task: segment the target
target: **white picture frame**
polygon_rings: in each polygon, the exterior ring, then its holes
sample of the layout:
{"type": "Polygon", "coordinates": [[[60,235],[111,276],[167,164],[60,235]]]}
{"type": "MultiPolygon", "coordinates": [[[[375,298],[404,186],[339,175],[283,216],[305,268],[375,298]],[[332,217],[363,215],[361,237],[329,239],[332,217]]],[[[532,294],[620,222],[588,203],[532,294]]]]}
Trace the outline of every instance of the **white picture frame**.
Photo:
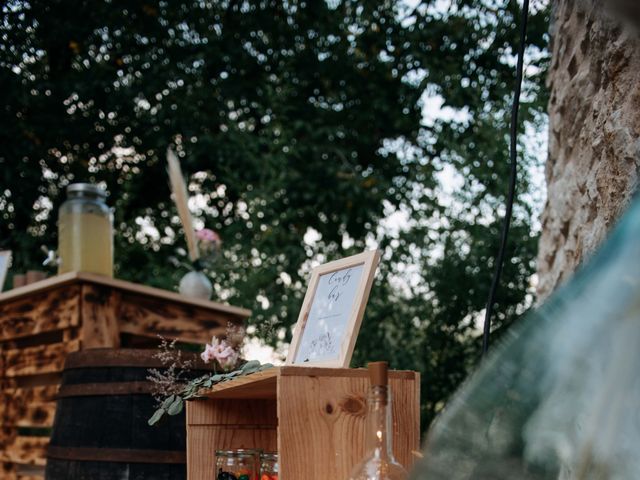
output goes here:
{"type": "Polygon", "coordinates": [[[3,288],[11,262],[11,251],[5,250],[7,251],[0,251],[0,292],[2,292],[3,288]]]}
{"type": "Polygon", "coordinates": [[[381,254],[379,250],[374,250],[321,265],[313,269],[308,287],[296,325],[285,364],[292,366],[315,366],[335,368],[348,368],[350,362],[381,254]]]}

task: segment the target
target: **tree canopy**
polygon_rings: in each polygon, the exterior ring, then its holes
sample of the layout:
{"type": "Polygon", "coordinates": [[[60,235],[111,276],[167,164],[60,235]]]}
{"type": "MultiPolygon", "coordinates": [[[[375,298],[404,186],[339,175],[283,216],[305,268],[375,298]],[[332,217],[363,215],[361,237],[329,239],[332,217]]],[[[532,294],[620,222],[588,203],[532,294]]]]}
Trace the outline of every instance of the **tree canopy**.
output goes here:
{"type": "MultiPolygon", "coordinates": [[[[422,372],[424,417],[428,422],[478,358],[477,323],[485,304],[496,251],[508,175],[507,133],[520,8],[515,0],[467,0],[400,2],[369,0],[285,1],[271,0],[70,1],[10,1],[3,3],[0,27],[0,247],[13,250],[16,271],[37,267],[42,260],[40,245],[57,246],[56,214],[67,184],[77,181],[105,182],[115,211],[116,277],[172,289],[184,273],[167,261],[184,242],[166,179],[165,151],[170,144],[179,152],[193,198],[192,211],[204,225],[221,233],[224,256],[211,273],[218,298],[253,310],[251,320],[257,335],[274,344],[287,340],[299,310],[310,265],[378,246],[384,253],[356,349],[354,366],[372,359],[388,359],[393,368],[413,368],[422,372]]],[[[507,325],[530,305],[529,283],[537,246],[528,169],[539,161],[526,141],[521,146],[519,192],[503,284],[497,300],[496,329],[507,325]]],[[[543,80],[547,62],[547,7],[539,3],[530,18],[527,75],[521,117],[531,133],[543,129],[546,98],[543,80]]]]}

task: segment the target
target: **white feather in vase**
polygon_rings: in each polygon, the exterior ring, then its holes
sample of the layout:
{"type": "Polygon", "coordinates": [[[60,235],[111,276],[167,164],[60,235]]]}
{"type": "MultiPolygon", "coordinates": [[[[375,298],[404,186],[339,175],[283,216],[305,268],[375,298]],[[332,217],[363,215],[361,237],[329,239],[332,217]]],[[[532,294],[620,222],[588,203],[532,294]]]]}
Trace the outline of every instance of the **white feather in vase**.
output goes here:
{"type": "Polygon", "coordinates": [[[173,198],[185,233],[190,260],[193,261],[199,259],[199,252],[197,243],[191,214],[188,207],[188,194],[184,178],[182,174],[179,160],[173,151],[169,148],[167,152],[168,171],[173,198]]]}

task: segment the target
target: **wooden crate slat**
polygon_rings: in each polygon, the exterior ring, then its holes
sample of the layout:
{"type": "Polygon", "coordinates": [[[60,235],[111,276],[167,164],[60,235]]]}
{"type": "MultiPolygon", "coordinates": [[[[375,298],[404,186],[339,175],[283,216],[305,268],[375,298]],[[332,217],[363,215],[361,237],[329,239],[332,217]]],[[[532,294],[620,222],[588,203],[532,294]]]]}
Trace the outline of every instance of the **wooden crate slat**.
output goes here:
{"type": "Polygon", "coordinates": [[[133,334],[147,334],[151,332],[169,338],[179,337],[184,342],[204,343],[208,342],[211,335],[223,333],[226,329],[228,322],[232,320],[236,323],[241,319],[228,316],[222,312],[204,311],[191,305],[176,303],[160,302],[156,299],[123,291],[119,322],[121,332],[133,334]]]}
{"type": "Polygon", "coordinates": [[[45,403],[47,404],[33,405],[28,405],[22,410],[15,412],[13,417],[4,424],[8,425],[14,425],[20,427],[43,428],[49,428],[53,426],[56,408],[56,402],[45,403]]]}
{"type": "Polygon", "coordinates": [[[18,434],[16,428],[11,427],[7,427],[3,425],[0,425],[0,451],[4,449],[8,445],[14,442],[18,434]]]}
{"type": "Polygon", "coordinates": [[[45,468],[42,466],[33,465],[25,464],[27,465],[18,464],[16,467],[16,475],[18,480],[43,480],[45,475],[45,468]]]}
{"type": "Polygon", "coordinates": [[[226,382],[219,383],[209,390],[202,391],[203,396],[219,399],[229,398],[230,399],[246,399],[250,398],[257,399],[272,399],[276,398],[277,388],[277,378],[280,368],[273,368],[260,372],[258,372],[226,382]]]}
{"type": "Polygon", "coordinates": [[[30,464],[42,466],[46,465],[46,449],[49,443],[49,437],[25,436],[17,435],[12,442],[3,446],[0,450],[0,461],[5,462],[10,462],[18,464],[30,464]]]}
{"type": "Polygon", "coordinates": [[[41,386],[22,388],[7,388],[2,390],[1,395],[8,401],[5,403],[0,405],[0,417],[4,415],[12,407],[11,403],[21,403],[26,405],[40,405],[55,402],[55,397],[59,389],[58,385],[43,385],[41,386]]]}
{"type": "Polygon", "coordinates": [[[82,349],[99,348],[116,348],[120,346],[120,333],[118,327],[118,318],[120,314],[121,300],[121,295],[120,291],[97,285],[84,284],[81,290],[82,333],[81,337],[83,342],[82,349]]]}
{"type": "Polygon", "coordinates": [[[32,427],[52,427],[54,418],[56,405],[55,400],[55,396],[58,390],[58,385],[45,386],[30,388],[16,388],[3,390],[0,394],[0,422],[4,425],[9,426],[32,427]]]}
{"type": "Polygon", "coordinates": [[[68,288],[58,289],[43,292],[34,297],[16,299],[10,302],[0,303],[0,341],[29,336],[79,325],[79,286],[73,286],[68,288]]]}
{"type": "Polygon", "coordinates": [[[201,425],[218,426],[222,425],[226,426],[231,425],[243,426],[260,425],[267,427],[277,427],[277,410],[275,400],[230,400],[225,399],[212,402],[203,402],[199,400],[194,401],[202,404],[202,408],[192,409],[188,409],[186,421],[188,425],[201,425]]]}
{"type": "MultiPolygon", "coordinates": [[[[278,450],[280,454],[282,478],[346,478],[353,467],[365,454],[363,442],[365,430],[367,409],[366,396],[370,381],[365,377],[293,376],[280,377],[278,413],[280,420],[280,430],[278,450]],[[331,458],[333,462],[318,462],[316,458],[331,458]]],[[[414,462],[411,453],[419,443],[419,420],[416,416],[420,406],[416,402],[415,389],[419,388],[419,382],[404,379],[390,378],[390,386],[395,395],[392,403],[395,435],[394,451],[399,461],[408,468],[414,462]]]]}
{"type": "Polygon", "coordinates": [[[22,349],[14,349],[5,351],[3,369],[5,377],[15,377],[23,375],[30,375],[57,372],[62,371],[65,359],[67,354],[80,349],[80,341],[77,339],[66,342],[43,345],[35,347],[30,347],[22,349]]]}
{"type": "Polygon", "coordinates": [[[119,329],[120,333],[132,336],[129,340],[126,348],[141,348],[136,345],[142,345],[142,348],[156,348],[160,339],[159,334],[163,337],[171,340],[175,339],[179,341],[177,348],[180,348],[180,344],[203,344],[209,342],[212,336],[225,338],[227,331],[227,327],[219,327],[208,331],[199,335],[195,336],[191,334],[177,334],[172,330],[168,329],[160,334],[153,331],[149,331],[139,325],[120,324],[119,329]]]}
{"type": "Polygon", "coordinates": [[[17,469],[15,463],[6,462],[2,462],[0,465],[0,477],[4,480],[17,480],[17,469]]]}
{"type": "Polygon", "coordinates": [[[10,389],[39,387],[42,386],[59,385],[61,380],[62,374],[61,372],[53,372],[49,373],[39,374],[9,378],[0,378],[0,391],[10,389]]]}
{"type": "Polygon", "coordinates": [[[154,297],[160,301],[172,303],[181,303],[220,312],[240,320],[246,318],[251,314],[250,310],[208,300],[199,299],[182,295],[176,292],[147,286],[88,272],[69,272],[21,287],[0,293],[0,302],[7,302],[28,296],[32,299],[36,295],[56,288],[74,286],[78,284],[88,284],[100,285],[128,292],[134,292],[146,296],[154,297]]]}

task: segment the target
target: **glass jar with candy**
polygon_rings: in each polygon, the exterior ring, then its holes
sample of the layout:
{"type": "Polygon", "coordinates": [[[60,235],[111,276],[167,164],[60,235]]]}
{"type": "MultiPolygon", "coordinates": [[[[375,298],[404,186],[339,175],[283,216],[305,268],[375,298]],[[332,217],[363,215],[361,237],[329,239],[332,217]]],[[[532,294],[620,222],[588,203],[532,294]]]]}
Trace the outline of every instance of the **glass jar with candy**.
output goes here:
{"type": "Polygon", "coordinates": [[[260,452],[253,450],[216,450],[216,464],[217,480],[258,480],[259,458],[260,452]]]}
{"type": "Polygon", "coordinates": [[[260,480],[278,480],[279,476],[278,454],[271,452],[266,452],[261,455],[260,480]]]}

